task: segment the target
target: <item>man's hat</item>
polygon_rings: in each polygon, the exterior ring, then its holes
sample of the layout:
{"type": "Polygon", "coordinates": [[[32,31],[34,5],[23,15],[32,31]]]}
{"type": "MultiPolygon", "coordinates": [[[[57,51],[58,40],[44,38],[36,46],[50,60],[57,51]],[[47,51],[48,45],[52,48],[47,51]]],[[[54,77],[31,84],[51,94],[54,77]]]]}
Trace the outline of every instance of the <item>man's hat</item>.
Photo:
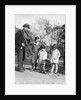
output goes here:
{"type": "Polygon", "coordinates": [[[27,27],[30,28],[29,24],[24,24],[23,27],[27,27]]]}

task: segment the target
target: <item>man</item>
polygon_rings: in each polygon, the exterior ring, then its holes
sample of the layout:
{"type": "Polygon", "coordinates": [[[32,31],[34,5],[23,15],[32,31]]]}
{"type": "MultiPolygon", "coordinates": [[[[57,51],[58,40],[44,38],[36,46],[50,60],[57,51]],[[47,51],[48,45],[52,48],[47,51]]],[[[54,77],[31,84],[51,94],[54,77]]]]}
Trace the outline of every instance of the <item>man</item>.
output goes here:
{"type": "Polygon", "coordinates": [[[23,62],[25,58],[25,46],[29,45],[28,44],[26,40],[27,36],[26,33],[30,28],[29,24],[24,24],[23,27],[23,29],[17,32],[15,36],[15,48],[17,52],[18,62],[18,70],[21,72],[25,71],[25,68],[23,66],[23,62]]]}

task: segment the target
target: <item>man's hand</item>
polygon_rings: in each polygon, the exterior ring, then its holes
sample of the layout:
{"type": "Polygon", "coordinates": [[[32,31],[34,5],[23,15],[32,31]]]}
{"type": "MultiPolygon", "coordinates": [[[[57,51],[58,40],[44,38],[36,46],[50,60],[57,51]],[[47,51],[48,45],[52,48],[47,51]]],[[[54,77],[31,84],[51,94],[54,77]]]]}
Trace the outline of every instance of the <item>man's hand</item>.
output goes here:
{"type": "Polygon", "coordinates": [[[25,44],[23,42],[22,45],[23,46],[25,47],[25,44]]]}

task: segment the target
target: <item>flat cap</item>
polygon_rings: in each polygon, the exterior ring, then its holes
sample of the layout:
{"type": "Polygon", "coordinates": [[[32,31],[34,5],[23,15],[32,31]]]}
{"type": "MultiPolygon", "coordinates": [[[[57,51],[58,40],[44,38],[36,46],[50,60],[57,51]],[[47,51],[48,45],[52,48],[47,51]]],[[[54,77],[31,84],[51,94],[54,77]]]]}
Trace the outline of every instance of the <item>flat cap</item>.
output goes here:
{"type": "Polygon", "coordinates": [[[27,27],[30,28],[30,25],[28,24],[24,24],[23,27],[27,27]]]}

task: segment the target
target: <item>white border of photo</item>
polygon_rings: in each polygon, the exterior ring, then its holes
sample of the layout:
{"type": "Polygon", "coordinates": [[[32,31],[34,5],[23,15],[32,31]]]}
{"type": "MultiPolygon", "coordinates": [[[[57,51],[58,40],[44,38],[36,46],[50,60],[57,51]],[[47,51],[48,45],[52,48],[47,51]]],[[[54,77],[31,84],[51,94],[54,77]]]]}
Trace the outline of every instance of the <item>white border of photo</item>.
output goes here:
{"type": "Polygon", "coordinates": [[[75,61],[76,57],[76,6],[74,5],[67,5],[69,6],[63,5],[49,5],[44,6],[28,5],[24,6],[26,5],[6,5],[5,8],[5,94],[8,95],[75,95],[76,93],[76,59],[75,61]],[[65,14],[66,16],[65,33],[65,67],[66,71],[65,74],[65,78],[66,84],[15,84],[15,34],[14,36],[15,32],[15,14],[65,14]]]}

